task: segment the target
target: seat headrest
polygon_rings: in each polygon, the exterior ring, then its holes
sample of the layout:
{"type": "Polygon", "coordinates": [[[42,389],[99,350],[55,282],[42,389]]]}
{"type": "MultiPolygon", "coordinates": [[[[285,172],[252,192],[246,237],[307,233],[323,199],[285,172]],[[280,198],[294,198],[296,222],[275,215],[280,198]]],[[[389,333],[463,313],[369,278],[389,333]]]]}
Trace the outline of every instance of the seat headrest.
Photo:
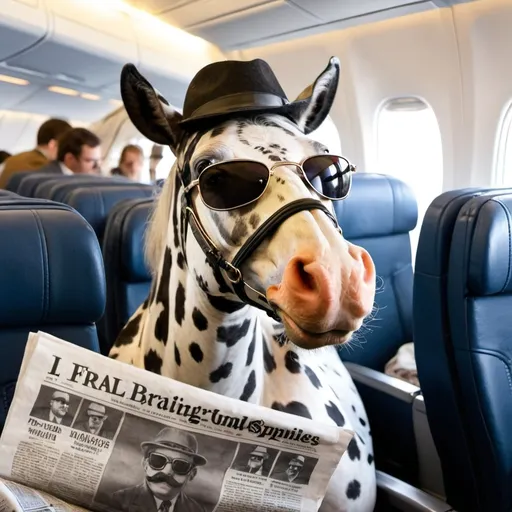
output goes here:
{"type": "Polygon", "coordinates": [[[390,235],[410,232],[416,226],[418,214],[416,199],[411,189],[403,182],[391,176],[371,173],[354,174],[351,192],[345,200],[333,202],[336,215],[339,223],[343,230],[344,237],[348,239],[355,239],[390,235]]]}
{"type": "Polygon", "coordinates": [[[122,275],[124,279],[130,282],[144,282],[151,281],[152,277],[144,256],[144,244],[140,242],[145,241],[145,234],[149,218],[153,205],[153,200],[142,201],[129,211],[124,219],[123,226],[123,231],[121,252],[122,256],[122,275]]]}
{"type": "Polygon", "coordinates": [[[114,205],[123,200],[134,198],[148,198],[153,196],[154,192],[154,187],[147,185],[131,186],[101,186],[86,188],[78,188],[71,192],[67,199],[67,203],[78,211],[89,223],[93,228],[99,238],[103,236],[104,229],[107,217],[114,205]]]}
{"type": "Polygon", "coordinates": [[[461,223],[466,224],[468,217],[474,216],[474,230],[470,240],[467,282],[470,292],[481,296],[512,292],[512,194],[494,195],[487,199],[482,197],[474,199],[467,203],[461,211],[457,220],[457,224],[461,223]]]}
{"type": "Polygon", "coordinates": [[[102,257],[97,237],[85,220],[68,206],[42,201],[11,202],[5,201],[0,202],[0,239],[4,241],[0,247],[0,327],[25,327],[64,323],[63,318],[67,324],[96,322],[103,314],[106,297],[105,278],[102,257]]]}

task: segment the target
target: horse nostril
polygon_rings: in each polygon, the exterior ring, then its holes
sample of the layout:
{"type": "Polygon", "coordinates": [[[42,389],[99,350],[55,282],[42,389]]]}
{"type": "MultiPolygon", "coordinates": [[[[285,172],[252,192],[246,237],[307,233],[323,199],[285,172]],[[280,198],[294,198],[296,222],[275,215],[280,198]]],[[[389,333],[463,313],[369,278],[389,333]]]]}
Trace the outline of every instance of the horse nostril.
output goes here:
{"type": "Polygon", "coordinates": [[[312,274],[305,269],[306,265],[303,260],[297,259],[295,263],[295,270],[297,282],[301,288],[312,291],[316,289],[316,282],[313,274],[312,274]]]}

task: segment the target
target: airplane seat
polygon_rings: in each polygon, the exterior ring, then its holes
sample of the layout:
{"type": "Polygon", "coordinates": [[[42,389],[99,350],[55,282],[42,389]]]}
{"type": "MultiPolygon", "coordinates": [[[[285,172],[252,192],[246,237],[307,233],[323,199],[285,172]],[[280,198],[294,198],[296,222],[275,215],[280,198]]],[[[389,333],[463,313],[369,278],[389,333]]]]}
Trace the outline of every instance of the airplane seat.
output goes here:
{"type": "Polygon", "coordinates": [[[122,177],[106,177],[94,175],[63,175],[50,180],[42,181],[35,183],[31,192],[34,197],[46,198],[58,202],[66,202],[64,199],[71,191],[78,187],[101,185],[142,185],[122,177]]]}
{"type": "Polygon", "coordinates": [[[425,407],[441,464],[447,502],[460,512],[508,511],[512,502],[512,490],[508,484],[512,470],[512,447],[509,434],[512,415],[511,383],[512,351],[509,341],[512,334],[512,325],[509,320],[512,303],[511,267],[512,251],[510,244],[512,228],[512,189],[468,189],[444,194],[435,200],[427,211],[419,240],[414,293],[414,328],[418,374],[421,382],[425,407]]]}
{"type": "MultiPolygon", "coordinates": [[[[10,178],[7,184],[5,189],[19,194],[30,198],[30,194],[25,193],[25,187],[22,188],[22,185],[27,178],[31,183],[33,179],[41,181],[48,179],[54,178],[59,176],[59,174],[53,173],[45,173],[37,171],[32,170],[26,171],[14,173],[10,178]]],[[[30,186],[27,188],[30,190],[30,186]]]]}
{"type": "Polygon", "coordinates": [[[6,199],[0,202],[0,238],[9,242],[0,245],[0,432],[4,425],[8,409],[12,399],[29,332],[43,331],[99,353],[99,345],[95,323],[104,312],[106,290],[103,263],[100,248],[94,232],[84,219],[68,206],[42,201],[6,199]]]}
{"type": "Polygon", "coordinates": [[[20,196],[14,192],[4,189],[0,189],[0,198],[19,198],[20,196]]]}
{"type": "Polygon", "coordinates": [[[131,316],[149,295],[152,277],[144,257],[144,237],[147,224],[155,199],[147,199],[130,199],[119,202],[112,209],[107,219],[103,240],[102,248],[107,286],[107,297],[105,313],[99,325],[106,341],[105,354],[107,354],[119,333],[131,316]]]}
{"type": "Polygon", "coordinates": [[[64,199],[66,204],[72,207],[82,215],[92,227],[96,233],[101,246],[103,242],[103,237],[106,221],[109,214],[113,207],[122,200],[140,198],[152,198],[155,190],[153,186],[148,185],[132,186],[98,186],[91,187],[86,187],[74,188],[64,199]]]}
{"type": "Polygon", "coordinates": [[[375,298],[375,310],[347,346],[338,347],[338,353],[352,376],[365,405],[371,427],[374,444],[376,467],[413,485],[417,484],[418,464],[412,414],[414,397],[421,392],[417,386],[384,374],[385,365],[396,353],[401,346],[412,341],[412,300],[413,274],[409,233],[417,224],[417,204],[412,191],[405,183],[391,176],[369,173],[354,174],[351,192],[346,200],[333,203],[339,223],[347,240],[368,250],[375,264],[377,276],[377,290],[375,298]]]}

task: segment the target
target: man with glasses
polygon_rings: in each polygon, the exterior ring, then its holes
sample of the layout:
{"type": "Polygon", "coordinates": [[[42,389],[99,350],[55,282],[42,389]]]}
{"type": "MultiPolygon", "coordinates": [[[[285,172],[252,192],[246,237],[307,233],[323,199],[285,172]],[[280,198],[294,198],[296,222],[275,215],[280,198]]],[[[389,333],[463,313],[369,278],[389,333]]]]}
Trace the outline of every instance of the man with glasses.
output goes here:
{"type": "Polygon", "coordinates": [[[95,435],[97,435],[109,439],[113,439],[115,433],[105,427],[105,423],[108,418],[105,406],[95,402],[91,402],[86,411],[87,418],[85,421],[81,421],[72,426],[73,428],[95,435]]]}
{"type": "Polygon", "coordinates": [[[305,461],[305,457],[301,455],[295,455],[289,460],[288,465],[285,471],[279,471],[271,475],[272,478],[285,482],[300,484],[304,484],[306,483],[303,478],[298,478],[303,468],[305,461]]]}
{"type": "Polygon", "coordinates": [[[55,391],[50,399],[49,406],[45,407],[37,407],[32,411],[31,416],[65,426],[70,426],[73,416],[68,414],[70,397],[68,393],[59,391],[55,391]]]}
{"type": "Polygon", "coordinates": [[[41,168],[38,172],[49,173],[53,173],[69,175],[79,175],[88,174],[97,175],[101,174],[100,170],[101,162],[101,141],[95,134],[84,128],[74,128],[64,133],[59,139],[58,144],[58,151],[56,160],[41,168]]]}
{"type": "Polygon", "coordinates": [[[143,455],[143,466],[145,473],[145,480],[142,484],[115,492],[112,497],[111,506],[117,510],[125,512],[205,512],[203,506],[185,494],[183,490],[187,483],[193,480],[197,473],[197,467],[207,464],[207,459],[198,453],[198,444],[194,434],[167,427],[160,431],[154,440],[141,443],[141,448],[143,455]]]}
{"type": "Polygon", "coordinates": [[[247,464],[235,467],[234,469],[255,475],[262,476],[268,476],[265,474],[263,474],[264,470],[263,465],[265,461],[269,458],[269,455],[266,447],[258,446],[249,454],[249,458],[247,464]]]}

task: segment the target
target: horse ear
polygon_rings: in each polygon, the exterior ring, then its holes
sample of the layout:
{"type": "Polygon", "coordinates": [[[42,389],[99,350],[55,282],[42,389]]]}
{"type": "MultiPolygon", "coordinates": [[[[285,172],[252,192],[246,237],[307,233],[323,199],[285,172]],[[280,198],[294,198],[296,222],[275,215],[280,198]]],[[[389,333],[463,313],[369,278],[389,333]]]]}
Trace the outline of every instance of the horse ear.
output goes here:
{"type": "Polygon", "coordinates": [[[340,66],[340,60],[336,57],[331,57],[327,66],[317,78],[314,83],[311,84],[299,94],[295,101],[308,100],[306,104],[302,108],[298,109],[292,115],[300,130],[307,134],[313,131],[319,127],[328,115],[333,104],[339,82],[340,66]]]}
{"type": "Polygon", "coordinates": [[[127,64],[122,68],[120,83],[122,99],[130,120],[143,135],[155,143],[162,145],[168,145],[175,153],[177,144],[180,139],[181,130],[178,124],[182,117],[180,113],[173,109],[165,99],[156,91],[145,77],[141,75],[133,64],[127,64]]]}

